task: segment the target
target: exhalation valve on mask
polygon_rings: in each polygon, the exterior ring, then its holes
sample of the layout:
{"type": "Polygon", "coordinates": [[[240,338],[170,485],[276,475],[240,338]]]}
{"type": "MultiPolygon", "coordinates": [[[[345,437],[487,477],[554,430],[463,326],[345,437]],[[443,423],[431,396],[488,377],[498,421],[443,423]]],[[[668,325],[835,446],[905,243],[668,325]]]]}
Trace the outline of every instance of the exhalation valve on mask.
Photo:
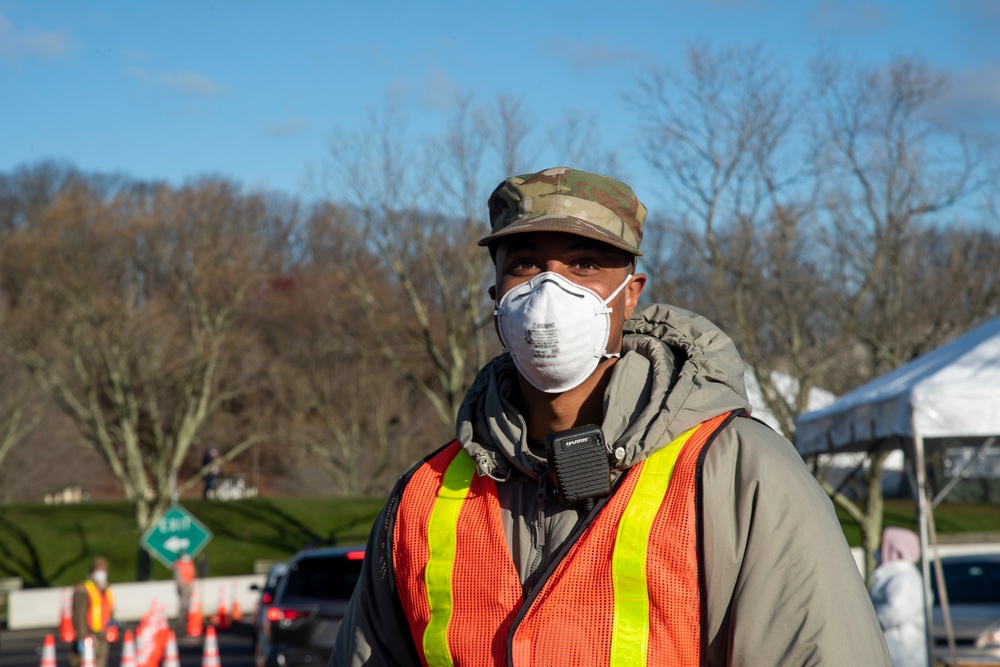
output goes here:
{"type": "Polygon", "coordinates": [[[580,385],[595,369],[601,359],[619,355],[607,353],[607,347],[611,326],[610,314],[613,310],[607,306],[630,281],[631,275],[605,300],[591,289],[578,285],[556,273],[544,272],[513,288],[503,295],[495,311],[500,339],[522,376],[537,389],[549,393],[561,393],[580,385]]]}

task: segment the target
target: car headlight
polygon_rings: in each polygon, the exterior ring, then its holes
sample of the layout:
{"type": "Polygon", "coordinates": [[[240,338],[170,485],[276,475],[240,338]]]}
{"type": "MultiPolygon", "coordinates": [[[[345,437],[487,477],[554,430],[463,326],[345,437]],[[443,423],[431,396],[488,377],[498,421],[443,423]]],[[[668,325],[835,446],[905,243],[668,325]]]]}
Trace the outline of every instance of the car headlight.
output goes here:
{"type": "Polygon", "coordinates": [[[978,638],[975,644],[977,648],[1000,648],[1000,623],[996,623],[988,627],[978,638]]]}

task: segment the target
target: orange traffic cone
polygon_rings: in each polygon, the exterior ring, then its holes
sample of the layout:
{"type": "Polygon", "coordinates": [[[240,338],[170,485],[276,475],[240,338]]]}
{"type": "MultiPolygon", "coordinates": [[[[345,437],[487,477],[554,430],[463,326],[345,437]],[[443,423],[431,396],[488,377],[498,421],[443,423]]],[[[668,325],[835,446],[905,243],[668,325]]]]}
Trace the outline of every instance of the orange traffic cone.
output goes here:
{"type": "Polygon", "coordinates": [[[151,649],[148,657],[147,666],[155,667],[160,664],[164,654],[168,637],[168,629],[159,627],[153,631],[151,645],[151,649]]]}
{"type": "Polygon", "coordinates": [[[168,631],[164,656],[162,663],[162,667],[180,667],[178,651],[175,633],[172,631],[168,631]]]}
{"type": "Polygon", "coordinates": [[[56,667],[56,653],[55,640],[53,635],[50,633],[45,636],[41,660],[40,663],[40,667],[56,667]]]}
{"type": "Polygon", "coordinates": [[[61,642],[71,642],[75,640],[75,632],[72,620],[72,592],[70,588],[64,592],[59,629],[59,634],[61,642]]]}
{"type": "Polygon", "coordinates": [[[137,667],[136,658],[136,647],[135,638],[132,630],[126,630],[124,634],[120,667],[137,667]]]}
{"type": "Polygon", "coordinates": [[[197,637],[202,636],[203,614],[200,600],[197,593],[197,587],[192,587],[191,596],[187,621],[187,635],[193,637],[197,637]]]}
{"type": "Polygon", "coordinates": [[[225,602],[224,588],[220,587],[218,614],[218,622],[219,630],[225,630],[229,628],[229,621],[227,608],[225,602]]]}
{"type": "Polygon", "coordinates": [[[83,641],[83,651],[81,663],[81,667],[95,667],[95,659],[93,642],[93,638],[88,636],[83,641]]]}
{"type": "Polygon", "coordinates": [[[242,611],[239,603],[237,586],[234,583],[232,594],[232,606],[230,619],[234,623],[238,623],[242,621],[242,611]]]}
{"type": "Polygon", "coordinates": [[[221,667],[216,632],[214,626],[210,625],[206,628],[202,663],[202,667],[221,667]]]}
{"type": "Polygon", "coordinates": [[[152,631],[151,618],[148,612],[142,616],[135,633],[136,649],[136,659],[137,667],[145,667],[149,662],[152,646],[152,631]]]}

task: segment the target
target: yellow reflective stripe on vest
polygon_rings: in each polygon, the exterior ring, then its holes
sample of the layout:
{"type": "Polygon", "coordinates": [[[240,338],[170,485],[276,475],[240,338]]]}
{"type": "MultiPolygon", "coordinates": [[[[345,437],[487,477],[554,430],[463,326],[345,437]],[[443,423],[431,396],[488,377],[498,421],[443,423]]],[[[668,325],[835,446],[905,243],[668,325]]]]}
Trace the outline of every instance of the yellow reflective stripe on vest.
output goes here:
{"type": "Polygon", "coordinates": [[[690,436],[699,427],[695,427],[682,434],[667,446],[644,461],[635,487],[619,523],[612,560],[612,575],[614,595],[614,615],[611,644],[611,667],[640,667],[646,665],[649,634],[649,605],[646,566],[648,541],[653,523],[662,505],[679,453],[690,436]]]}
{"type": "Polygon", "coordinates": [[[424,654],[428,665],[452,666],[453,662],[447,636],[452,610],[452,572],[456,553],[457,529],[459,513],[469,491],[476,468],[474,460],[463,451],[459,451],[444,473],[442,484],[431,511],[428,523],[428,542],[429,556],[425,572],[425,581],[430,611],[430,615],[423,639],[424,654]]]}

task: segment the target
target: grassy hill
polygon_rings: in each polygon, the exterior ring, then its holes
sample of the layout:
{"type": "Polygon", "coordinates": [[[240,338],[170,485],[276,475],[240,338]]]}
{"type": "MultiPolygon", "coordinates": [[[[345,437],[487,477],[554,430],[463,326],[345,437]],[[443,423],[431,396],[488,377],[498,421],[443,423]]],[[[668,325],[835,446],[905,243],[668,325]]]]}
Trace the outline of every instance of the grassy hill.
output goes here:
{"type": "MultiPolygon", "coordinates": [[[[385,499],[287,498],[256,498],[229,502],[186,500],[181,504],[212,531],[213,537],[203,552],[207,561],[208,577],[254,573],[254,562],[285,559],[308,544],[362,544],[385,499]]],[[[109,558],[112,582],[134,581],[140,535],[136,532],[129,508],[125,502],[103,503],[93,502],[75,505],[16,505],[0,507],[0,578],[20,576],[26,587],[71,585],[83,578],[92,555],[100,554],[109,558]]],[[[968,540],[987,533],[987,539],[1000,541],[1000,513],[994,505],[943,504],[934,511],[941,542],[968,540]]],[[[886,501],[885,524],[916,528],[913,502],[886,501]]],[[[860,546],[860,532],[850,519],[841,514],[845,534],[851,546],[860,546]]],[[[171,573],[154,559],[152,579],[169,579],[171,573]]]]}
{"type": "MultiPolygon", "coordinates": [[[[109,559],[111,581],[133,581],[135,577],[140,535],[136,530],[129,506],[124,502],[91,502],[74,505],[16,505],[0,507],[0,578],[15,576],[22,578],[26,587],[70,585],[84,578],[92,555],[101,554],[109,559]]],[[[308,544],[346,544],[363,543],[385,499],[296,499],[292,498],[276,499],[256,498],[229,502],[186,500],[180,504],[206,526],[214,535],[202,552],[207,560],[208,577],[253,573],[255,560],[283,560],[308,544]]],[[[170,571],[154,559],[152,579],[170,579],[170,571]]]]}

